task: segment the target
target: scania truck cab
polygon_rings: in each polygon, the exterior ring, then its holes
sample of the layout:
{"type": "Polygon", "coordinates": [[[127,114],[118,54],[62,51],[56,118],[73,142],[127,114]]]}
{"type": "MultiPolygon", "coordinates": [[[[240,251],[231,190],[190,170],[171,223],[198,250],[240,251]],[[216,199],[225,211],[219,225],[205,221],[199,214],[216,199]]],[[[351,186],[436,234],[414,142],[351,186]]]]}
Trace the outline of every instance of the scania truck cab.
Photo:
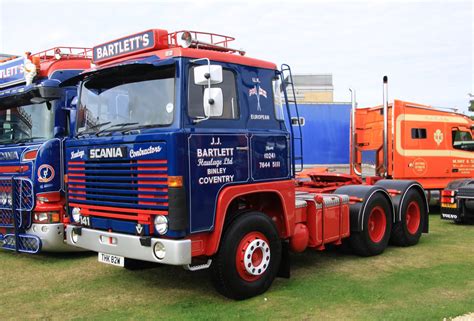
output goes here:
{"type": "Polygon", "coordinates": [[[356,185],[321,193],[317,189],[298,185],[294,178],[296,161],[301,159],[293,147],[300,138],[287,123],[297,111],[291,108],[282,80],[292,78],[288,65],[278,70],[275,64],[245,56],[243,51],[230,48],[231,37],[207,33],[183,31],[169,33],[165,30],[153,29],[93,47],[93,61],[97,67],[63,83],[64,87],[81,80],[77,110],[77,123],[75,137],[67,140],[65,150],[68,212],[71,221],[66,230],[68,244],[98,252],[98,261],[124,267],[132,260],[183,266],[190,270],[210,268],[213,281],[218,291],[233,299],[243,299],[265,292],[277,275],[289,276],[288,249],[299,253],[307,248],[323,250],[328,243],[339,244],[350,236],[353,247],[358,254],[368,256],[382,253],[389,242],[392,224],[400,226],[396,236],[404,246],[417,244],[422,232],[427,232],[427,205],[422,187],[417,182],[381,181],[379,185],[356,185]],[[407,229],[406,211],[410,211],[412,218],[407,229]],[[279,98],[280,91],[285,97],[285,110],[279,98]]]}
{"type": "Polygon", "coordinates": [[[64,240],[64,224],[68,221],[63,208],[65,203],[63,179],[63,140],[74,126],[74,121],[70,123],[71,102],[77,94],[75,86],[60,88],[59,83],[78,74],[83,70],[90,67],[90,49],[69,47],[57,47],[34,54],[27,53],[23,56],[12,56],[0,63],[0,246],[4,249],[27,253],[37,253],[41,251],[55,251],[78,250],[67,245],[64,240]]]}

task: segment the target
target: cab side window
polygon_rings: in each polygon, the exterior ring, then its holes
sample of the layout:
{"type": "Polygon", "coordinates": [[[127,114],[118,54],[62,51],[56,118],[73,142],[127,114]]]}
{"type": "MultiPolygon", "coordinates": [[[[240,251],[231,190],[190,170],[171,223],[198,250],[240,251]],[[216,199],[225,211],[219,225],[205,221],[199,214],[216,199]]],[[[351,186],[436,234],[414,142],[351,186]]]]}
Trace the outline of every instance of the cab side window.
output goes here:
{"type": "Polygon", "coordinates": [[[412,139],[426,139],[427,137],[426,129],[424,128],[412,128],[411,131],[411,135],[412,139]]]}
{"type": "Polygon", "coordinates": [[[474,150],[474,141],[473,141],[471,133],[466,131],[457,130],[453,130],[452,133],[452,144],[455,149],[467,150],[471,151],[474,150]]]}
{"type": "MultiPolygon", "coordinates": [[[[237,96],[236,79],[235,73],[228,69],[223,69],[223,83],[212,85],[210,86],[214,88],[221,88],[223,93],[223,114],[219,117],[211,117],[214,119],[236,119],[240,118],[240,113],[237,96]]],[[[204,110],[203,101],[204,89],[208,87],[194,84],[194,67],[191,67],[189,73],[188,82],[189,86],[188,95],[188,115],[193,118],[204,117],[204,110]]]]}

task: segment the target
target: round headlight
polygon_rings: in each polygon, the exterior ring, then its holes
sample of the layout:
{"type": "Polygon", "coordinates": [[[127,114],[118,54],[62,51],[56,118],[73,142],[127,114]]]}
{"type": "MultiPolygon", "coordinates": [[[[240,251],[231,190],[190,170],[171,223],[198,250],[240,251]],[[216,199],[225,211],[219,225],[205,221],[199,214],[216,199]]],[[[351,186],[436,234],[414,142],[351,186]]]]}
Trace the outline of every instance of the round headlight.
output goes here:
{"type": "Polygon", "coordinates": [[[160,242],[156,242],[153,249],[154,251],[154,255],[160,260],[164,258],[166,253],[165,246],[160,242]]]}
{"type": "Polygon", "coordinates": [[[12,203],[12,194],[8,193],[7,196],[7,202],[11,207],[12,203]]]}
{"type": "Polygon", "coordinates": [[[167,233],[168,229],[168,220],[166,216],[160,215],[156,215],[154,221],[154,225],[157,232],[161,235],[163,235],[167,233]]]}
{"type": "Polygon", "coordinates": [[[8,201],[8,194],[6,192],[2,192],[0,195],[0,202],[2,205],[6,205],[8,201]]]}
{"type": "Polygon", "coordinates": [[[77,243],[79,236],[73,228],[71,231],[71,240],[73,243],[77,243]]]}
{"type": "Polygon", "coordinates": [[[74,221],[78,223],[79,221],[80,223],[81,209],[77,207],[76,208],[75,206],[72,210],[72,214],[74,221]]]}

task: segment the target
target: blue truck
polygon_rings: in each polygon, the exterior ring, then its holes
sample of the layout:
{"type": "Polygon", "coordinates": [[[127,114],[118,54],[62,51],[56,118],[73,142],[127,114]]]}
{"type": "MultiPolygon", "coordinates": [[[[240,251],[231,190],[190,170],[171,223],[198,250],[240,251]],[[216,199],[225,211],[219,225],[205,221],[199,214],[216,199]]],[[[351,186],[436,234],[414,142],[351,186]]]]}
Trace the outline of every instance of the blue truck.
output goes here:
{"type": "Polygon", "coordinates": [[[269,288],[276,276],[289,277],[289,251],[301,252],[306,249],[323,250],[327,244],[340,244],[347,239],[355,252],[364,256],[376,255],[385,251],[394,225],[406,231],[405,213],[409,204],[415,204],[419,212],[416,228],[412,231],[395,235],[404,246],[415,245],[423,233],[428,231],[428,208],[423,188],[415,181],[381,180],[374,185],[364,185],[356,178],[344,187],[330,182],[323,191],[295,178],[295,172],[303,166],[301,125],[291,126],[290,119],[299,117],[290,68],[284,64],[280,70],[273,63],[245,56],[245,51],[230,48],[232,37],[202,32],[186,31],[171,32],[161,29],[152,29],[93,47],[93,61],[96,67],[62,83],[63,87],[81,81],[77,106],[76,131],[65,147],[67,210],[71,222],[65,230],[68,244],[97,252],[99,262],[127,268],[129,262],[141,261],[180,266],[192,271],[209,268],[215,288],[228,298],[243,299],[263,293],[269,288]],[[292,88],[289,97],[286,88],[292,88]]]}
{"type": "Polygon", "coordinates": [[[56,47],[35,54],[27,53],[23,56],[11,56],[0,62],[0,248],[26,253],[37,253],[41,251],[68,251],[77,249],[67,246],[64,240],[64,225],[69,221],[64,211],[63,150],[64,140],[74,127],[75,117],[71,107],[72,100],[77,95],[76,86],[60,88],[58,84],[90,67],[90,49],[71,47],[56,47]]]}

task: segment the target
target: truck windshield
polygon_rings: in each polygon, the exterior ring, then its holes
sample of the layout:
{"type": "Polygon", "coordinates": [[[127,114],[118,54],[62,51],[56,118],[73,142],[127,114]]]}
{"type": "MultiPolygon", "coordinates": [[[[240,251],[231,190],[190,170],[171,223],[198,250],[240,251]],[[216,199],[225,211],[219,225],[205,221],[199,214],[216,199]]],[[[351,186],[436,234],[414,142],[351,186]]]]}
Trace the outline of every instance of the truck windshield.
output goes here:
{"type": "Polygon", "coordinates": [[[50,139],[54,136],[54,112],[50,103],[41,103],[12,108],[4,110],[0,110],[0,144],[14,144],[23,142],[27,142],[50,139]]]}
{"type": "Polygon", "coordinates": [[[93,133],[131,128],[167,126],[173,122],[174,109],[175,67],[171,66],[160,68],[151,65],[139,66],[132,70],[119,68],[112,72],[94,75],[82,84],[78,110],[78,134],[85,133],[93,133]]]}
{"type": "Polygon", "coordinates": [[[454,132],[453,130],[453,146],[455,149],[459,149],[469,151],[474,151],[474,141],[470,132],[466,131],[455,130],[454,132]]]}

